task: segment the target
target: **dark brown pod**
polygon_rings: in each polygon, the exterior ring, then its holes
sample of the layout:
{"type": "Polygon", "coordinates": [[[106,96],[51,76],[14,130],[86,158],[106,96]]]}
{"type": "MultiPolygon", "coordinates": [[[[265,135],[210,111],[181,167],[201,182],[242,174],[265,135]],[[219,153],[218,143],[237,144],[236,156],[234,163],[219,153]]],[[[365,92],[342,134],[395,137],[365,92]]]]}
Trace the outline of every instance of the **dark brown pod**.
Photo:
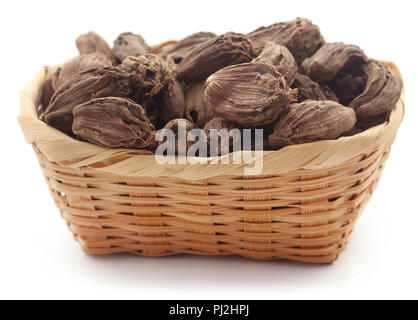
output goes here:
{"type": "Polygon", "coordinates": [[[155,97],[147,97],[141,101],[141,105],[145,111],[152,124],[153,124],[156,129],[159,129],[164,126],[159,123],[160,103],[157,98],[157,97],[153,96],[155,97]]]}
{"type": "Polygon", "coordinates": [[[346,137],[347,137],[356,135],[365,131],[365,129],[360,126],[357,123],[351,130],[346,132],[341,136],[346,137]]]}
{"type": "Polygon", "coordinates": [[[163,52],[172,59],[175,64],[179,64],[189,52],[193,50],[196,46],[212,38],[216,37],[216,34],[209,32],[200,32],[191,35],[183,39],[172,46],[166,51],[163,52]]]}
{"type": "Polygon", "coordinates": [[[211,109],[207,107],[204,101],[205,82],[200,82],[198,83],[192,84],[186,89],[185,93],[185,97],[186,109],[185,111],[186,119],[195,124],[197,127],[202,128],[206,125],[206,123],[215,117],[214,113],[211,109]]]}
{"type": "MultiPolygon", "coordinates": [[[[187,141],[187,136],[189,132],[195,128],[193,124],[186,119],[179,118],[181,119],[174,119],[169,122],[165,125],[164,129],[171,130],[175,137],[175,141],[173,146],[171,146],[175,151],[175,155],[183,156],[187,155],[187,152],[189,149],[195,142],[187,141]],[[181,131],[185,132],[185,136],[179,134],[180,130],[181,131]],[[180,147],[184,144],[185,148],[180,147]]],[[[159,145],[166,142],[167,141],[160,141],[159,145]]],[[[173,154],[168,154],[171,155],[173,154]]]]}
{"type": "Polygon", "coordinates": [[[74,134],[84,140],[103,147],[115,148],[144,149],[155,146],[155,130],[153,126],[150,122],[141,106],[128,99],[115,97],[105,97],[91,100],[74,108],[73,111],[74,118],[73,129],[74,134]]]}
{"type": "Polygon", "coordinates": [[[364,130],[380,125],[390,120],[390,112],[387,112],[382,114],[375,116],[364,118],[358,118],[357,125],[358,127],[363,129],[364,130]]]}
{"type": "Polygon", "coordinates": [[[248,127],[264,126],[275,121],[284,107],[296,100],[296,90],[290,89],[282,75],[276,71],[274,67],[270,65],[262,63],[246,63],[227,67],[217,72],[207,79],[204,100],[207,106],[216,114],[226,120],[248,127]]]}
{"type": "Polygon", "coordinates": [[[208,150],[215,148],[214,153],[217,155],[224,155],[229,153],[233,147],[234,139],[240,142],[241,147],[241,131],[234,123],[227,121],[220,117],[216,117],[211,120],[205,125],[203,129],[204,129],[208,138],[209,148],[208,150]],[[225,133],[224,140],[223,142],[220,134],[225,133]]]}
{"type": "Polygon", "coordinates": [[[302,102],[306,100],[311,100],[324,101],[329,100],[339,102],[338,98],[334,92],[325,84],[319,84],[310,79],[308,76],[298,73],[297,74],[295,80],[293,84],[293,88],[298,88],[298,101],[302,102]]]}
{"type": "Polygon", "coordinates": [[[356,112],[357,116],[360,118],[365,118],[374,117],[392,110],[396,107],[396,104],[400,98],[402,91],[403,84],[401,78],[393,70],[379,62],[371,60],[364,68],[367,79],[367,83],[363,93],[356,98],[350,105],[356,112]]]}
{"type": "Polygon", "coordinates": [[[96,52],[102,52],[112,63],[114,65],[118,64],[118,62],[112,51],[107,43],[100,35],[95,32],[90,32],[86,34],[80,36],[76,40],[76,45],[81,55],[84,55],[96,52]]]}
{"type": "Polygon", "coordinates": [[[184,93],[182,85],[178,82],[177,78],[173,76],[169,81],[165,88],[163,89],[158,98],[160,102],[159,119],[161,123],[165,124],[171,120],[181,118],[183,118],[185,113],[185,102],[184,93]]]}
{"type": "Polygon", "coordinates": [[[347,106],[359,95],[363,92],[366,82],[366,78],[363,72],[355,72],[355,75],[345,71],[341,71],[337,76],[329,85],[338,97],[341,104],[347,106]]]}
{"type": "Polygon", "coordinates": [[[350,131],[356,125],[356,119],[355,112],[350,108],[345,107],[333,101],[308,101],[302,103],[289,105],[281,116],[280,120],[276,125],[273,132],[269,137],[270,144],[274,146],[282,146],[306,143],[315,141],[336,139],[346,132],[350,131]]]}
{"type": "Polygon", "coordinates": [[[183,59],[178,68],[178,78],[183,81],[190,82],[205,80],[209,76],[219,70],[227,66],[237,64],[248,62],[257,56],[257,52],[253,47],[251,43],[245,35],[234,33],[231,32],[211,39],[204,42],[196,47],[183,59]]]}
{"type": "Polygon", "coordinates": [[[151,52],[151,48],[147,45],[145,41],[140,35],[134,34],[130,32],[126,32],[121,34],[114,42],[113,52],[116,57],[119,61],[119,62],[123,62],[124,59],[129,56],[137,56],[147,54],[151,52]]]}
{"type": "Polygon", "coordinates": [[[46,67],[46,74],[44,82],[42,87],[42,91],[40,103],[40,106],[38,110],[38,114],[41,120],[43,120],[43,114],[44,112],[47,108],[55,91],[53,84],[55,80],[58,76],[61,70],[61,66],[56,66],[54,67],[46,67]]]}
{"type": "Polygon", "coordinates": [[[296,20],[274,24],[268,27],[262,27],[248,34],[249,37],[256,49],[262,50],[267,42],[271,41],[277,44],[287,47],[294,57],[297,62],[300,63],[306,58],[312,56],[325,42],[320,32],[319,26],[312,24],[311,20],[299,18],[296,20]]]}
{"type": "Polygon", "coordinates": [[[91,69],[107,67],[111,66],[112,62],[101,52],[95,52],[90,54],[84,55],[80,55],[74,58],[67,62],[61,67],[61,71],[53,82],[53,86],[55,90],[59,89],[66,81],[74,75],[80,72],[86,71],[91,69]]]}
{"type": "Polygon", "coordinates": [[[126,58],[120,66],[120,69],[125,72],[134,73],[136,77],[136,91],[132,99],[140,103],[147,97],[156,96],[166,85],[171,78],[172,75],[167,63],[159,56],[152,54],[147,54],[136,57],[130,56],[126,58]]]}
{"type": "Polygon", "coordinates": [[[109,68],[93,69],[75,75],[66,81],[64,85],[57,90],[52,98],[48,107],[44,113],[46,123],[68,134],[72,135],[73,108],[92,99],[111,96],[122,97],[129,97],[132,93],[132,89],[135,78],[130,74],[123,72],[118,67],[107,67],[109,68]]]}
{"type": "Polygon", "coordinates": [[[268,42],[261,53],[253,62],[260,62],[270,64],[274,66],[278,72],[282,74],[286,80],[288,85],[292,85],[295,79],[298,68],[298,66],[293,56],[287,48],[283,46],[276,44],[273,42],[268,42]]]}
{"type": "Polygon", "coordinates": [[[340,43],[328,43],[324,45],[311,57],[303,61],[302,66],[302,71],[315,81],[322,83],[329,83],[335,78],[340,71],[361,68],[362,65],[368,61],[368,59],[364,52],[357,46],[338,42],[340,43]]]}

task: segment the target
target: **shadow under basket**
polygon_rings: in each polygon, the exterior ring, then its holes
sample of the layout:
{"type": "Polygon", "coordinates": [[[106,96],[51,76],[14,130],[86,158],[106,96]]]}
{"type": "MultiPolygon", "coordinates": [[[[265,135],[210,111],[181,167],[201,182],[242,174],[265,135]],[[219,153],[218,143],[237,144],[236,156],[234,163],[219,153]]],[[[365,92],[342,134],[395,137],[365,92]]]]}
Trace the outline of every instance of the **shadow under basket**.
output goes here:
{"type": "MultiPolygon", "coordinates": [[[[390,117],[389,121],[354,136],[287,147],[280,150],[263,152],[263,172],[257,176],[244,176],[244,169],[254,165],[190,164],[158,165],[153,155],[148,155],[136,150],[107,149],[74,139],[38,120],[36,111],[46,73],[44,67],[21,93],[21,107],[19,122],[26,139],[33,146],[52,196],[70,230],[85,252],[94,255],[126,252],[146,256],[162,256],[182,253],[204,255],[238,255],[253,259],[266,260],[284,259],[312,263],[333,263],[346,247],[355,225],[377,185],[404,114],[403,95],[390,117]]],[[[392,63],[385,63],[391,67],[399,72],[392,63]]]]}

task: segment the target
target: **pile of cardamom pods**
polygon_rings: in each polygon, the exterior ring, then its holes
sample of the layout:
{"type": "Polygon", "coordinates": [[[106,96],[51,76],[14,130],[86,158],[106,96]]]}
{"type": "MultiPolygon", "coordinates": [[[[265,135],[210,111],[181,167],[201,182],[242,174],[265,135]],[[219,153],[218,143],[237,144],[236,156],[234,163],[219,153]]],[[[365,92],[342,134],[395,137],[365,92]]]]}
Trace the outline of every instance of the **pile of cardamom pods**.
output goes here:
{"type": "Polygon", "coordinates": [[[232,32],[221,35],[205,32],[196,33],[178,42],[170,42],[152,49],[139,34],[123,33],[116,39],[112,48],[96,33],[92,32],[78,37],[76,43],[80,55],[59,66],[49,68],[43,87],[39,118],[51,126],[75,138],[109,148],[127,148],[154,151],[158,144],[155,139],[157,130],[164,128],[175,130],[181,123],[187,132],[197,127],[208,132],[212,129],[264,129],[264,148],[274,150],[290,145],[337,138],[355,134],[386,121],[400,97],[403,85],[399,76],[392,70],[378,61],[369,58],[358,46],[342,43],[326,43],[318,27],[309,20],[299,18],[295,20],[260,28],[246,35],[232,32]]]}

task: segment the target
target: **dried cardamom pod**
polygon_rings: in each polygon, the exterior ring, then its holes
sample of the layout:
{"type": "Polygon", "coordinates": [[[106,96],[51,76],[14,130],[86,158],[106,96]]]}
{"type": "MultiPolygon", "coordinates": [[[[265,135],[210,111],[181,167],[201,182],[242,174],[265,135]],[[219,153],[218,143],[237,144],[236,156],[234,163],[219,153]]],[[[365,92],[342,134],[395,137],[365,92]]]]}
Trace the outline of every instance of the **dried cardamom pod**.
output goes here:
{"type": "Polygon", "coordinates": [[[159,122],[160,104],[155,96],[153,97],[147,97],[143,99],[140,105],[142,106],[151,122],[154,126],[157,129],[161,128],[161,124],[159,122]]]}
{"type": "Polygon", "coordinates": [[[302,103],[289,105],[276,125],[274,131],[269,137],[270,144],[276,146],[282,146],[312,142],[322,140],[327,140],[336,139],[346,132],[350,131],[356,125],[356,119],[355,112],[350,108],[345,107],[333,101],[307,101],[302,103]]]}
{"type": "Polygon", "coordinates": [[[114,43],[113,52],[116,57],[119,61],[119,62],[123,62],[124,59],[129,56],[137,56],[146,54],[151,53],[151,48],[147,45],[145,41],[140,35],[134,34],[130,32],[121,33],[114,43]]]}
{"type": "Polygon", "coordinates": [[[95,32],[90,32],[86,34],[80,36],[76,40],[76,45],[81,55],[85,55],[96,52],[102,52],[112,63],[114,65],[118,64],[118,62],[112,51],[107,43],[100,35],[95,32]]]}
{"type": "Polygon", "coordinates": [[[74,134],[82,139],[103,147],[112,148],[145,149],[155,146],[155,130],[153,126],[150,122],[141,106],[128,99],[115,97],[105,97],[91,100],[74,108],[73,111],[74,116],[73,129],[74,134]]]}
{"type": "Polygon", "coordinates": [[[72,135],[73,108],[92,99],[111,96],[118,97],[128,97],[132,95],[132,88],[136,78],[131,74],[122,71],[116,67],[109,67],[107,68],[93,69],[76,74],[66,81],[54,94],[48,107],[44,113],[45,122],[67,134],[72,135]]]}
{"type": "Polygon", "coordinates": [[[199,45],[189,52],[187,56],[183,59],[178,68],[178,78],[183,81],[188,82],[200,81],[205,79],[212,74],[221,69],[227,66],[242,63],[249,62],[257,56],[257,52],[253,47],[251,43],[245,35],[234,33],[231,32],[211,39],[199,45]]]}
{"type": "Polygon", "coordinates": [[[328,43],[324,45],[311,57],[304,60],[302,64],[302,68],[305,74],[306,74],[315,81],[322,83],[330,83],[341,71],[346,70],[348,71],[361,68],[363,64],[367,62],[368,59],[364,52],[357,46],[338,42],[340,43],[328,43]]]}
{"type": "Polygon", "coordinates": [[[203,129],[207,132],[208,136],[209,134],[211,129],[221,130],[222,129],[233,130],[231,129],[237,128],[237,125],[220,117],[215,117],[207,123],[206,124],[203,129]]]}
{"type": "Polygon", "coordinates": [[[174,75],[168,82],[166,86],[161,92],[158,98],[160,102],[159,119],[161,123],[165,124],[171,120],[181,118],[183,118],[185,113],[185,100],[183,88],[174,75]]]}
{"type": "Polygon", "coordinates": [[[237,128],[237,125],[231,122],[227,121],[220,117],[215,117],[206,124],[203,128],[206,132],[208,139],[209,146],[211,147],[210,144],[216,143],[216,154],[221,155],[228,154],[233,146],[234,138],[239,140],[241,144],[241,130],[237,128]],[[227,131],[228,135],[224,137],[225,143],[222,139],[219,135],[219,131],[224,129],[227,131]]]}
{"type": "Polygon", "coordinates": [[[274,66],[278,72],[282,74],[286,80],[288,85],[292,85],[295,79],[298,68],[298,66],[293,56],[287,48],[283,46],[276,44],[273,42],[267,42],[262,52],[253,62],[260,62],[270,64],[274,66]]]}
{"type": "MultiPolygon", "coordinates": [[[[171,130],[175,137],[175,141],[168,141],[166,143],[175,143],[171,147],[175,150],[175,154],[181,156],[185,156],[190,147],[195,143],[191,141],[187,141],[187,136],[190,131],[194,129],[194,125],[186,119],[179,118],[181,119],[174,119],[169,122],[165,125],[164,129],[171,130]],[[186,135],[179,134],[181,130],[186,135]],[[185,145],[185,148],[180,147],[185,145]]],[[[158,143],[160,145],[166,141],[164,141],[158,143]]]]}
{"type": "Polygon", "coordinates": [[[377,116],[388,112],[394,109],[401,95],[403,84],[401,79],[393,70],[379,62],[371,60],[365,67],[364,71],[367,76],[367,83],[364,92],[355,99],[349,106],[355,110],[358,117],[361,118],[368,118],[377,116]]]}
{"type": "Polygon", "coordinates": [[[353,74],[343,71],[338,74],[337,76],[329,85],[338,97],[341,104],[348,106],[355,98],[363,92],[365,86],[366,80],[364,73],[353,74]]]}
{"type": "Polygon", "coordinates": [[[63,65],[59,74],[53,82],[53,86],[55,90],[59,89],[69,78],[78,73],[92,69],[99,68],[108,67],[112,65],[111,61],[101,52],[95,52],[90,54],[84,55],[80,55],[74,58],[67,62],[63,65]]]}
{"type": "Polygon", "coordinates": [[[365,131],[365,129],[361,127],[357,124],[349,131],[346,132],[341,136],[346,137],[353,136],[365,131]]]}
{"type": "Polygon", "coordinates": [[[298,73],[297,72],[295,80],[293,84],[293,88],[298,88],[298,102],[302,102],[306,100],[311,100],[324,101],[329,100],[339,102],[339,100],[335,93],[325,84],[319,84],[311,80],[308,76],[298,73]]]}
{"type": "Polygon", "coordinates": [[[120,66],[120,69],[125,72],[134,73],[136,77],[136,91],[133,97],[133,100],[141,103],[143,99],[157,95],[164,87],[172,77],[171,73],[167,64],[161,57],[153,54],[149,54],[136,57],[132,56],[127,57],[120,66]]]}
{"type": "Polygon", "coordinates": [[[47,67],[46,76],[42,87],[42,91],[40,103],[40,106],[38,110],[38,114],[40,119],[43,120],[44,115],[43,114],[44,112],[47,108],[55,91],[53,84],[55,80],[58,76],[61,70],[61,66],[55,66],[53,67],[47,67]]]}
{"type": "Polygon", "coordinates": [[[266,125],[275,121],[284,107],[296,100],[297,90],[290,89],[282,75],[272,66],[264,63],[247,63],[228,67],[221,70],[209,77],[206,82],[206,88],[204,98],[206,104],[214,113],[228,121],[234,122],[240,125],[250,127],[254,127],[266,125]]]}
{"type": "Polygon", "coordinates": [[[287,47],[294,57],[297,62],[300,63],[306,58],[312,56],[325,42],[320,32],[319,26],[312,24],[311,20],[299,18],[292,21],[275,24],[268,27],[262,27],[248,34],[249,37],[256,49],[262,50],[267,42],[271,41],[277,44],[287,47]]]}
{"type": "Polygon", "coordinates": [[[192,84],[186,89],[185,93],[185,97],[186,109],[185,111],[186,119],[194,123],[197,127],[202,128],[206,125],[206,123],[215,117],[214,113],[211,109],[207,107],[204,101],[205,82],[201,82],[192,84]]]}
{"type": "Polygon", "coordinates": [[[193,50],[196,46],[212,38],[216,37],[216,34],[209,32],[200,32],[191,35],[183,39],[174,45],[169,48],[168,50],[164,51],[164,55],[165,54],[173,60],[175,64],[179,64],[189,52],[193,50]]]}
{"type": "Polygon", "coordinates": [[[387,112],[382,114],[375,116],[364,118],[358,118],[356,126],[363,129],[364,130],[380,125],[390,120],[390,112],[387,112]]]}

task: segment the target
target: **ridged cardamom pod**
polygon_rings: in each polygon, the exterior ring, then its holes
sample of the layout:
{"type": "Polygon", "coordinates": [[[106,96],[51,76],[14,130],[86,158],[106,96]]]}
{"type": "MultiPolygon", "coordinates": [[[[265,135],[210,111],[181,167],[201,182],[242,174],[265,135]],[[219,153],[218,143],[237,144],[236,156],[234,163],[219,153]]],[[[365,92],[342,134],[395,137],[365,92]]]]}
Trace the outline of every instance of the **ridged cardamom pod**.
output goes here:
{"type": "Polygon", "coordinates": [[[74,134],[84,140],[103,147],[112,148],[144,149],[155,146],[155,130],[153,126],[150,122],[141,106],[128,99],[113,97],[101,98],[91,100],[74,108],[73,112],[74,116],[73,129],[74,134]]]}
{"type": "Polygon", "coordinates": [[[167,50],[164,50],[163,53],[168,56],[177,64],[181,63],[185,56],[191,51],[198,45],[212,38],[216,37],[216,34],[209,32],[200,32],[191,35],[181,40],[167,50]]]}
{"type": "Polygon", "coordinates": [[[151,48],[147,45],[145,41],[140,35],[134,34],[130,32],[126,32],[119,35],[118,37],[114,42],[113,52],[117,59],[121,62],[128,56],[137,56],[147,54],[151,52],[151,48]]]}
{"type": "Polygon", "coordinates": [[[237,125],[228,121],[227,121],[220,117],[216,117],[209,121],[203,128],[207,135],[210,149],[214,147],[210,145],[214,143],[216,154],[221,155],[229,153],[234,143],[234,139],[238,139],[241,147],[241,129],[237,128],[237,125]],[[223,132],[219,130],[225,130],[225,136],[223,137],[225,141],[222,141],[222,137],[218,134],[223,132]]]}
{"type": "Polygon", "coordinates": [[[204,42],[196,47],[183,59],[178,68],[178,78],[183,81],[188,82],[192,82],[204,80],[209,76],[224,67],[241,63],[249,62],[257,56],[257,52],[253,47],[251,43],[245,35],[234,33],[231,32],[211,39],[204,42]]]}
{"type": "Polygon", "coordinates": [[[66,81],[54,94],[48,107],[44,113],[45,122],[67,134],[72,134],[73,108],[92,99],[111,96],[118,97],[131,97],[133,85],[135,78],[132,74],[125,73],[116,67],[109,67],[107,68],[93,69],[76,74],[66,81]]]}
{"type": "Polygon", "coordinates": [[[163,124],[165,124],[171,120],[181,118],[183,118],[185,113],[185,100],[183,88],[175,76],[173,76],[168,82],[166,86],[160,93],[157,99],[160,105],[159,116],[159,121],[163,124]]]}
{"type": "Polygon", "coordinates": [[[103,53],[99,52],[95,52],[90,54],[84,55],[80,55],[74,58],[67,62],[61,67],[61,71],[53,82],[53,86],[55,90],[59,89],[69,78],[78,73],[92,69],[99,68],[108,67],[112,65],[112,63],[103,53]]]}
{"type": "MultiPolygon", "coordinates": [[[[195,143],[191,141],[187,141],[187,136],[191,130],[195,128],[192,123],[185,119],[180,118],[178,119],[174,119],[169,122],[165,125],[164,129],[170,130],[174,135],[175,140],[162,141],[158,144],[166,143],[175,153],[175,155],[184,156],[187,155],[187,151],[195,143]]],[[[174,155],[170,153],[169,155],[174,155]]]]}
{"type": "Polygon", "coordinates": [[[202,128],[206,125],[206,123],[215,117],[213,110],[207,107],[204,101],[205,82],[200,82],[192,84],[186,89],[185,94],[185,98],[186,108],[185,112],[187,120],[195,124],[197,127],[202,128]]]}
{"type": "Polygon", "coordinates": [[[305,74],[306,74],[315,81],[322,83],[326,83],[331,81],[336,77],[338,73],[344,69],[348,69],[361,68],[362,65],[368,61],[368,59],[364,52],[357,46],[338,42],[340,43],[328,43],[324,45],[311,57],[303,61],[302,68],[305,74]]]}
{"type": "Polygon", "coordinates": [[[346,132],[350,131],[356,125],[356,117],[355,113],[351,108],[345,107],[333,101],[309,101],[301,103],[289,105],[283,113],[275,127],[273,132],[269,137],[269,141],[271,145],[280,147],[282,146],[306,143],[315,141],[336,139],[346,132]]]}
{"type": "Polygon", "coordinates": [[[298,68],[298,66],[293,56],[287,48],[283,46],[275,44],[274,42],[268,42],[261,53],[253,62],[260,62],[270,64],[274,66],[278,72],[282,74],[286,80],[288,85],[292,85],[295,79],[298,68]]]}
{"type": "Polygon", "coordinates": [[[112,51],[106,41],[97,33],[92,31],[86,34],[79,36],[76,40],[76,45],[81,55],[84,55],[96,52],[100,52],[104,54],[112,63],[114,65],[118,64],[118,62],[112,51]]]}
{"type": "Polygon", "coordinates": [[[246,127],[254,127],[266,125],[275,121],[284,107],[291,103],[296,101],[296,95],[297,91],[290,88],[281,74],[277,72],[273,66],[263,63],[246,63],[228,67],[221,70],[209,77],[206,82],[206,88],[204,98],[205,103],[216,114],[224,119],[246,127]]]}
{"type": "Polygon", "coordinates": [[[262,27],[248,34],[249,37],[256,49],[262,50],[265,46],[267,42],[271,41],[277,44],[287,47],[294,57],[297,62],[300,63],[306,58],[312,56],[325,42],[321,34],[319,27],[313,24],[310,20],[299,18],[292,21],[279,23],[266,27],[262,27]]]}
{"type": "Polygon", "coordinates": [[[130,56],[125,59],[119,67],[122,71],[135,74],[136,80],[134,97],[132,97],[135,102],[140,102],[147,97],[155,96],[166,86],[172,75],[167,63],[159,56],[152,54],[148,54],[135,57],[134,56],[130,56]]]}
{"type": "Polygon", "coordinates": [[[42,92],[41,96],[40,107],[38,110],[39,117],[42,121],[44,118],[44,112],[47,108],[51,100],[51,99],[55,92],[53,85],[54,82],[58,76],[61,70],[61,66],[56,66],[52,67],[46,67],[46,74],[44,82],[42,88],[42,92]]]}
{"type": "Polygon", "coordinates": [[[298,89],[298,101],[302,102],[306,100],[311,100],[324,101],[329,100],[339,102],[338,98],[331,88],[325,84],[319,84],[310,79],[308,76],[298,73],[297,74],[295,80],[292,87],[298,89]]]}
{"type": "Polygon", "coordinates": [[[394,109],[401,95],[403,84],[401,78],[390,68],[377,61],[370,61],[365,67],[364,69],[367,76],[367,82],[364,92],[355,99],[353,101],[350,105],[356,112],[357,116],[360,118],[368,118],[378,116],[394,109]]]}

